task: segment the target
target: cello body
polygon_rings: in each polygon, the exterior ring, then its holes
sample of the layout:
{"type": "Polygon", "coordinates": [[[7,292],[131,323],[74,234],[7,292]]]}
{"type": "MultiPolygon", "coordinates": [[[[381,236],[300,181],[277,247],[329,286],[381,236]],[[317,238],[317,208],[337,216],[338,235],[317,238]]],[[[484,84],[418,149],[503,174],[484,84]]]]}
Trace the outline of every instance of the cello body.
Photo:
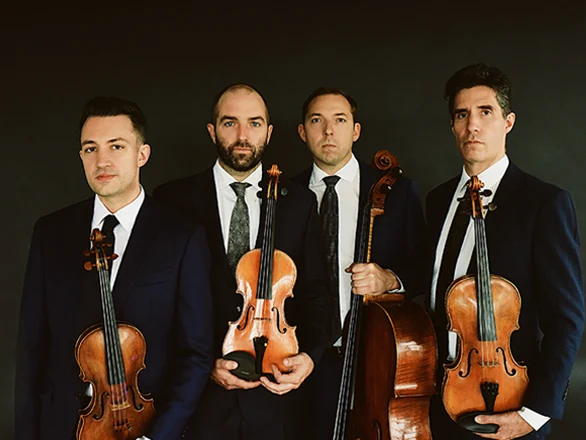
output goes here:
{"type": "Polygon", "coordinates": [[[416,303],[401,300],[399,301],[372,301],[363,306],[355,390],[354,399],[354,407],[351,414],[349,432],[351,439],[370,440],[428,440],[432,438],[429,423],[429,405],[431,396],[435,394],[435,386],[437,355],[435,334],[432,323],[427,313],[416,303]]]}
{"type": "MultiPolygon", "coordinates": [[[[420,305],[405,300],[402,294],[387,293],[379,295],[351,295],[351,305],[347,321],[343,368],[333,440],[430,440],[429,405],[431,397],[435,392],[437,345],[434,328],[430,318],[420,305]]],[[[374,155],[373,166],[387,173],[371,187],[368,204],[364,208],[356,261],[363,263],[370,262],[375,217],[384,214],[386,195],[392,190],[392,186],[402,173],[397,160],[389,151],[381,150],[374,155]]]]}

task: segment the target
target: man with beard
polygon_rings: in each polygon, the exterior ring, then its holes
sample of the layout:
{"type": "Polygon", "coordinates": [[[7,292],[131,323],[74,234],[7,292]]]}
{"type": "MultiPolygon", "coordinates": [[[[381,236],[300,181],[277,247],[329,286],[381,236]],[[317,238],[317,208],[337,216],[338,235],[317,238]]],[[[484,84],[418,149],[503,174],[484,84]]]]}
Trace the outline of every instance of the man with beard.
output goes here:
{"type": "Polygon", "coordinates": [[[306,187],[281,179],[280,188],[285,188],[278,200],[276,219],[275,247],[289,255],[296,264],[297,276],[293,298],[286,303],[286,318],[296,329],[300,353],[287,359],[285,363],[291,368],[288,374],[275,373],[276,383],[263,377],[258,381],[243,381],[230,372],[239,364],[222,358],[221,347],[229,322],[237,320],[242,312],[242,298],[236,291],[235,268],[241,256],[250,249],[259,247],[262,235],[260,200],[257,196],[264,175],[261,159],[272,132],[267,107],[261,95],[249,85],[237,84],[227,88],[219,94],[212,108],[211,122],[207,126],[212,142],[217,146],[218,158],[214,166],[199,174],[162,185],[154,191],[154,197],[174,208],[191,220],[204,226],[212,255],[212,288],[214,300],[214,320],[216,361],[201,404],[192,420],[190,437],[199,440],[237,439],[274,440],[290,438],[293,422],[290,409],[298,388],[313,370],[326,345],[325,326],[328,311],[327,290],[324,277],[324,265],[315,197],[306,187]]]}

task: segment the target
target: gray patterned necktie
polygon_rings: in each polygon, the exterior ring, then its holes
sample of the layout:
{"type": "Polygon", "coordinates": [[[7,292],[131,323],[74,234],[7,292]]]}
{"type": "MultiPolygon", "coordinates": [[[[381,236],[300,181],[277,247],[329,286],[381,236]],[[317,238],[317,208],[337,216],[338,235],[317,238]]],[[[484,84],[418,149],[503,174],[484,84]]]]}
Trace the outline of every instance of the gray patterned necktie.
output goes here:
{"type": "Polygon", "coordinates": [[[250,248],[249,213],[245,198],[245,194],[246,188],[251,187],[250,183],[234,182],[229,184],[236,194],[237,198],[231,216],[230,220],[228,244],[227,255],[228,261],[231,267],[235,269],[240,259],[250,248]]]}

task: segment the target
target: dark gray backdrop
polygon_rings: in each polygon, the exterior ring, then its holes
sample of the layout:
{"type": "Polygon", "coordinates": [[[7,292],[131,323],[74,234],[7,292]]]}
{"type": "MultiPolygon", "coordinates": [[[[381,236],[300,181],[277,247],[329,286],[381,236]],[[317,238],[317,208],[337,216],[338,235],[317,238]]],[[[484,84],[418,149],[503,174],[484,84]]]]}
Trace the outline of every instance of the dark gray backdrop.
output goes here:
{"type": "MultiPolygon", "coordinates": [[[[432,5],[414,1],[404,5],[376,6],[368,2],[295,4],[224,3],[180,6],[165,1],[160,5],[108,6],[85,2],[74,7],[21,5],[3,6],[0,16],[0,144],[2,155],[2,192],[0,331],[3,352],[0,356],[0,439],[12,438],[14,355],[19,302],[31,231],[37,217],[89,196],[78,155],[78,116],[84,101],[97,94],[119,95],[139,102],[149,119],[152,156],[141,177],[147,192],[165,181],[197,172],[210,165],[216,155],[205,130],[212,98],[225,85],[244,81],[258,88],[267,100],[275,127],[266,162],[277,162],[289,176],[310,164],[310,157],[296,133],[301,103],[320,84],[341,87],[357,98],[363,133],[354,150],[359,158],[369,161],[375,151],[386,147],[398,156],[407,175],[418,181],[422,197],[432,188],[459,172],[461,162],[450,131],[443,88],[446,79],[459,68],[479,60],[500,66],[513,81],[516,125],[508,140],[509,156],[523,169],[571,191],[577,207],[583,236],[586,232],[586,165],[585,8],[559,2],[540,7],[510,2],[436,2],[432,5]]],[[[551,439],[582,439],[586,431],[582,420],[586,403],[586,351],[583,347],[573,373],[564,421],[556,424],[551,439]]]]}

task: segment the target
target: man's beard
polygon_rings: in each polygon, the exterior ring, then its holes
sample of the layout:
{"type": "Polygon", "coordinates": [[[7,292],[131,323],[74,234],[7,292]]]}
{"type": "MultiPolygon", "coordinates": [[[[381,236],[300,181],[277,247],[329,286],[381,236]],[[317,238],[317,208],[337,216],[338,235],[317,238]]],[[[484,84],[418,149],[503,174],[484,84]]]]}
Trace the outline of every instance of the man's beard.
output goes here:
{"type": "Polygon", "coordinates": [[[261,160],[267,144],[266,140],[256,146],[251,144],[246,141],[237,141],[226,147],[218,137],[216,145],[218,154],[223,163],[235,171],[244,172],[255,168],[261,160]],[[253,154],[239,153],[235,153],[233,149],[238,148],[248,148],[253,154]]]}

